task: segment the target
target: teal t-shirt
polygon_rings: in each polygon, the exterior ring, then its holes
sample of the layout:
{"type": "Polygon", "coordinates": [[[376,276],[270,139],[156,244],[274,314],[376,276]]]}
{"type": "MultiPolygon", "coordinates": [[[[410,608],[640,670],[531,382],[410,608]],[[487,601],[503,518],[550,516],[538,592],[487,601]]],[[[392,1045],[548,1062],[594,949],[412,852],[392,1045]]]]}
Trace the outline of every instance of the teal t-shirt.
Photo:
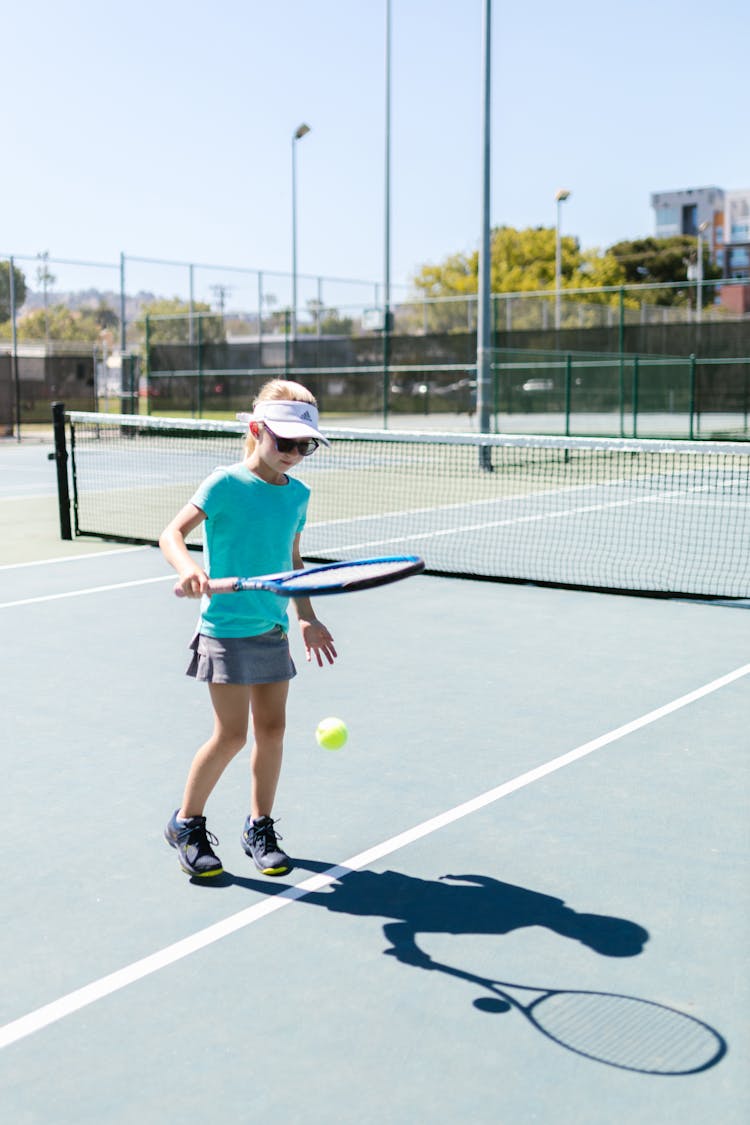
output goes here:
{"type": "MultiPolygon", "coordinates": [[[[292,543],[305,524],[309,494],[309,487],[296,478],[287,477],[284,485],[271,485],[257,477],[242,462],[227,467],[217,468],[198,488],[190,501],[207,515],[203,524],[204,568],[211,578],[273,574],[292,569],[292,543]]],[[[286,631],[288,627],[287,600],[272,593],[252,591],[202,598],[199,632],[212,637],[234,637],[257,636],[278,625],[286,631]]]]}

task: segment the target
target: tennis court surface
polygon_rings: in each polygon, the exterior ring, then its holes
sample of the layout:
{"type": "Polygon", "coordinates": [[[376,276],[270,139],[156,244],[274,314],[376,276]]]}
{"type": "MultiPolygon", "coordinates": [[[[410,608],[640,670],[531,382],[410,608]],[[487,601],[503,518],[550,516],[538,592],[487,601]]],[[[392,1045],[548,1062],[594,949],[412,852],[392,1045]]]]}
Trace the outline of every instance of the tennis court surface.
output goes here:
{"type": "MultiPolygon", "coordinates": [[[[196,608],[170,596],[172,576],[157,550],[82,538],[61,546],[46,482],[33,492],[48,520],[48,542],[15,537],[14,557],[3,558],[0,616],[7,649],[2,695],[6,830],[0,1082],[3,1116],[12,1122],[158,1122],[180,1113],[211,1121],[410,1123],[460,1117],[476,1123],[743,1122],[748,1119],[747,872],[748,601],[652,598],[421,575],[391,587],[319,602],[341,656],[333,670],[307,666],[292,633],[298,676],[291,689],[285,766],[275,814],[296,868],[283,880],[264,879],[252,868],[238,840],[247,805],[246,751],[230,766],[207,811],[228,875],[207,885],[188,880],[161,836],[193,752],[208,730],[210,712],[203,688],[182,676],[196,608]],[[351,740],[338,754],[318,749],[312,732],[328,713],[346,718],[351,740]]],[[[0,500],[2,527],[22,525],[31,474],[55,476],[46,449],[2,447],[0,465],[13,479],[0,500]]]]}

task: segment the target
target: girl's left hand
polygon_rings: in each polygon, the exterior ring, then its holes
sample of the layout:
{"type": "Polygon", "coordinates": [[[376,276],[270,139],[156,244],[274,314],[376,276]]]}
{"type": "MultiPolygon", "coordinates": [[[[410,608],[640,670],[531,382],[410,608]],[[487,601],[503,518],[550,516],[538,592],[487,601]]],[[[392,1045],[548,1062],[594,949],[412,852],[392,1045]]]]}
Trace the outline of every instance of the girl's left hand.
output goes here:
{"type": "Polygon", "coordinates": [[[313,652],[314,653],[319,666],[323,667],[323,655],[331,666],[337,656],[332,636],[323,623],[317,620],[306,620],[300,619],[300,625],[302,638],[305,649],[307,662],[311,662],[313,652]]]}

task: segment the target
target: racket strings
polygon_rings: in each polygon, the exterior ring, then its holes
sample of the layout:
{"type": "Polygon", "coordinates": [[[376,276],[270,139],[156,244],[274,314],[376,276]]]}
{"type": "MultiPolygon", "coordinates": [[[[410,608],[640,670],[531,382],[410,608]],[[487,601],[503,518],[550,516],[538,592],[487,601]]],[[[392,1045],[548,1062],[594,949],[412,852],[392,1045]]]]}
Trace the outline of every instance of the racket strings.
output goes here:
{"type": "Polygon", "coordinates": [[[531,1006],[528,1015],[542,1031],[562,1045],[579,1053],[616,1066],[656,1074],[682,1074],[704,1069],[723,1052],[722,1040],[711,1028],[690,1016],[648,1001],[604,994],[558,993],[542,999],[531,1006]]]}

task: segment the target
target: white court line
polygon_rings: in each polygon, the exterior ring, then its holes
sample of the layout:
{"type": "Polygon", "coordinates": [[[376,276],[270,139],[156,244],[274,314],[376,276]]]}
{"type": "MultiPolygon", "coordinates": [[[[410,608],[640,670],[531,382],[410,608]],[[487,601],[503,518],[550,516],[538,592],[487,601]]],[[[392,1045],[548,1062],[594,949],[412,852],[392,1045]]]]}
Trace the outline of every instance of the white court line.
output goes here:
{"type": "Polygon", "coordinates": [[[485,807],[675,712],[749,674],[749,663],[650,712],[517,777],[362,852],[325,871],[122,968],[0,1027],[0,1048],[10,1045],[142,979],[187,957],[328,885],[383,858],[388,855],[485,807]]]}
{"type": "Polygon", "coordinates": [[[59,563],[74,562],[82,560],[105,558],[114,555],[125,554],[152,549],[144,546],[133,546],[129,547],[108,550],[100,552],[91,552],[86,554],[62,556],[40,560],[33,560],[21,563],[0,565],[0,571],[37,566],[44,566],[59,563]]]}
{"type": "Polygon", "coordinates": [[[120,589],[135,587],[170,580],[175,581],[175,577],[172,573],[161,576],[93,587],[84,589],[17,600],[0,604],[0,609],[3,609],[83,596],[120,589]]]}
{"type": "MultiPolygon", "coordinates": [[[[682,495],[678,492],[666,494],[614,501],[519,516],[512,516],[497,520],[440,529],[432,531],[412,531],[407,534],[337,546],[336,551],[369,549],[402,542],[420,541],[454,535],[458,532],[462,533],[565,518],[572,516],[631,506],[636,503],[641,504],[656,503],[682,495]]],[[[387,512],[384,518],[389,517],[387,512]]]]}

